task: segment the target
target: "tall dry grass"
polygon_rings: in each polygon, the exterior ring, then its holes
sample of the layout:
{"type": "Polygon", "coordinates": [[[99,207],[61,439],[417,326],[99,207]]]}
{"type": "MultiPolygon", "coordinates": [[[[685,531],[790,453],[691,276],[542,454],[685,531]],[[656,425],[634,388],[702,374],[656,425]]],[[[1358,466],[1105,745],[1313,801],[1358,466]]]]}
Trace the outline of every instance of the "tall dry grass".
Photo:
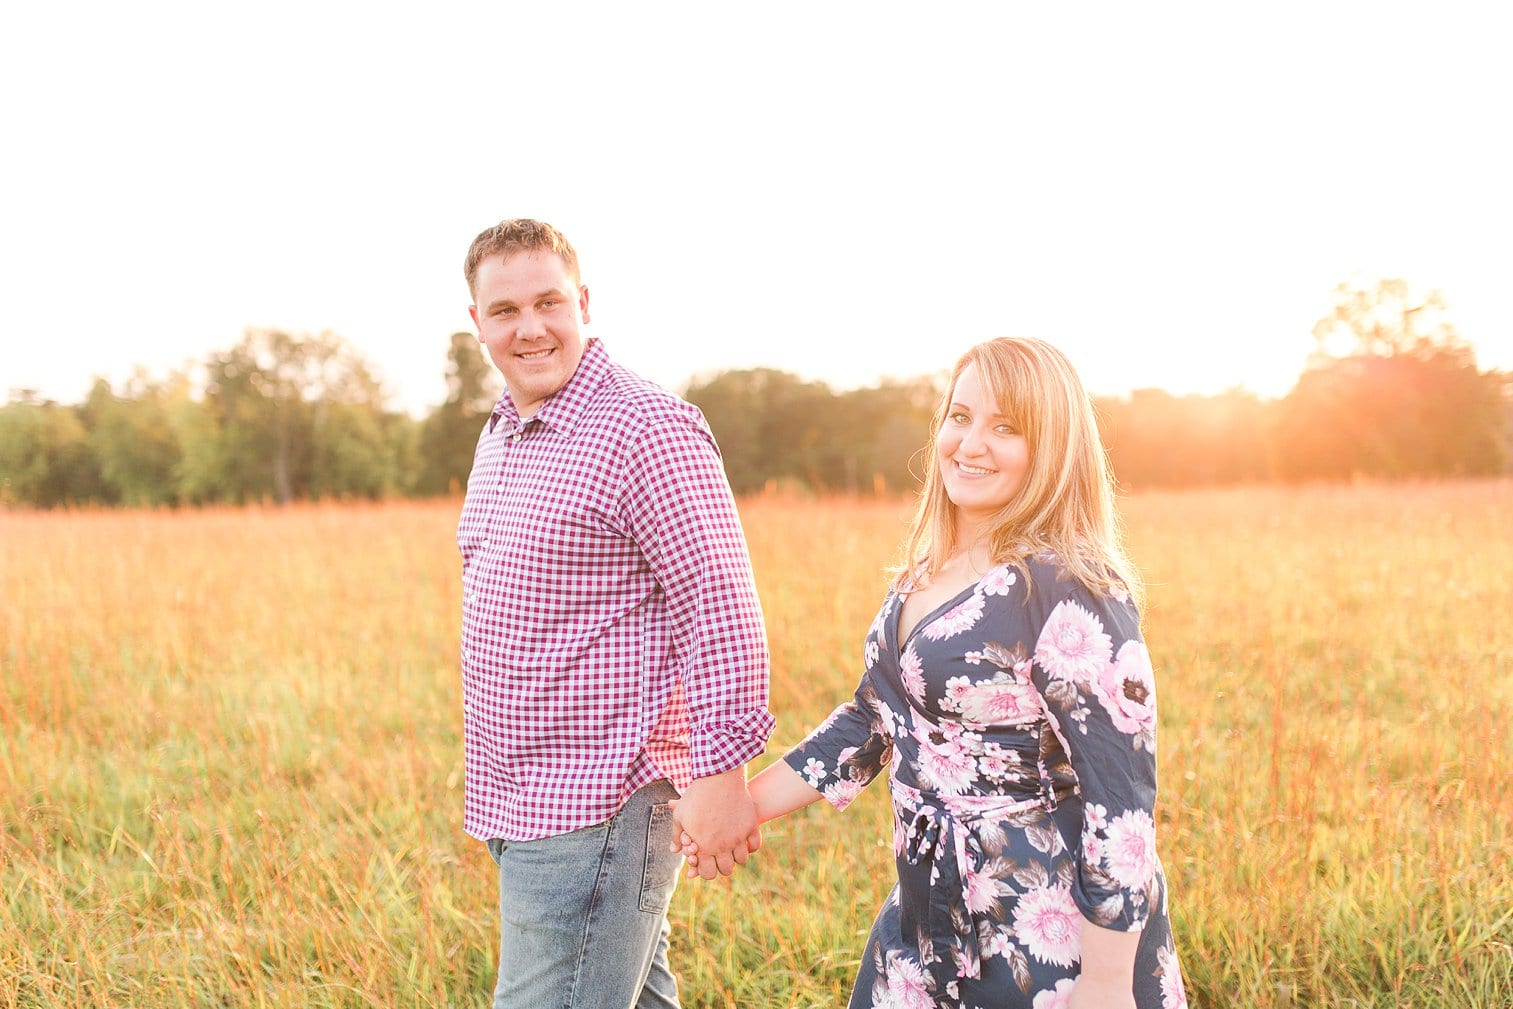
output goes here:
{"type": "MultiPolygon", "coordinates": [[[[161,512],[0,513],[0,1006],[440,1006],[485,1004],[497,940],[492,863],[460,830],[461,764],[454,503],[161,512]]],[[[1151,582],[1147,627],[1161,689],[1161,849],[1171,880],[1179,947],[1194,1006],[1502,1007],[1513,1001],[1513,886],[1508,777],[1513,686],[1513,482],[1143,494],[1124,502],[1136,557],[1151,582]]],[[[764,852],[733,882],[681,885],[673,907],[675,957],[688,1007],[841,1005],[868,925],[892,877],[885,790],[875,787],[844,815],[815,807],[768,827],[764,852]]],[[[859,640],[874,612],[903,522],[900,503],[751,499],[742,505],[773,644],[777,753],[853,689],[859,640]]]]}

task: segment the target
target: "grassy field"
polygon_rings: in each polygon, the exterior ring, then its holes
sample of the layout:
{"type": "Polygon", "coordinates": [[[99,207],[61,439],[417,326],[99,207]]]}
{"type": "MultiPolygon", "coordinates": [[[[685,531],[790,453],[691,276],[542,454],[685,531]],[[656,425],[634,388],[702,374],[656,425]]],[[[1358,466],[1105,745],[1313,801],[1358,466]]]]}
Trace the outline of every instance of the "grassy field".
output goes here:
{"type": "MultiPolygon", "coordinates": [[[[462,789],[454,502],[237,511],[0,514],[0,1007],[483,1005],[497,942],[492,863],[459,829],[462,789]]],[[[1160,848],[1171,879],[1175,929],[1194,1007],[1504,1007],[1513,1002],[1513,788],[1513,481],[1479,483],[1139,494],[1124,502],[1136,557],[1150,581],[1147,627],[1162,695],[1160,848]]],[[[675,955],[687,1007],[843,1005],[863,937],[892,877],[885,789],[873,788],[844,815],[816,807],[769,827],[761,857],[732,882],[681,885],[673,908],[675,955]]],[[[878,602],[905,513],[901,503],[753,499],[742,503],[774,651],[775,753],[792,743],[854,687],[860,638],[878,602]]]]}

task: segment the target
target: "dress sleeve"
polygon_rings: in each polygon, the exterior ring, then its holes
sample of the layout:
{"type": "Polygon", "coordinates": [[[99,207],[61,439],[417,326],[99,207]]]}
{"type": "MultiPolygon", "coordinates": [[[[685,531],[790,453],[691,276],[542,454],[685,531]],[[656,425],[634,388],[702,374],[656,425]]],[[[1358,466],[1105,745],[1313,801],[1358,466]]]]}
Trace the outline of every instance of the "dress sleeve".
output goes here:
{"type": "Polygon", "coordinates": [[[1077,780],[1083,813],[1080,836],[1063,838],[1077,859],[1071,895],[1084,916],[1093,923],[1122,932],[1141,929],[1150,911],[1156,868],[1154,809],[1156,793],[1155,733],[1156,699],[1150,658],[1140,634],[1137,611],[1127,598],[1108,598],[1061,582],[1035,645],[1031,678],[1044,699],[1047,717],[1059,745],[1042,746],[1042,761],[1051,764],[1068,758],[1077,780]]]}
{"type": "Polygon", "coordinates": [[[839,811],[849,805],[891,760],[893,741],[884,724],[877,698],[865,677],[852,700],[836,708],[829,717],[783,757],[784,761],[839,811]]]}
{"type": "Polygon", "coordinates": [[[712,435],[700,417],[678,414],[648,425],[627,461],[628,470],[622,507],[632,536],[665,595],[679,671],[690,718],[690,762],[694,778],[730,771],[762,753],[775,721],[768,710],[769,658],[764,625],[742,528],[712,435]]]}

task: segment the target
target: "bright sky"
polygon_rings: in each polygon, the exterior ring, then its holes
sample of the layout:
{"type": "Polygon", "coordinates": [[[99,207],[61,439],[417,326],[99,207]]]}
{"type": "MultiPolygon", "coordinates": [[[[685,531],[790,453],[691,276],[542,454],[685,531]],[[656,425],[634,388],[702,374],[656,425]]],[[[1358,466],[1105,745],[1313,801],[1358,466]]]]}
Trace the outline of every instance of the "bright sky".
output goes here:
{"type": "Polygon", "coordinates": [[[1065,348],[1095,393],[1149,386],[1206,393],[1241,384],[1267,395],[1284,394],[1302,367],[1333,285],[1362,270],[1441,290],[1483,367],[1513,368],[1513,145],[1507,142],[1513,75],[1505,16],[1492,4],[901,4],[844,2],[388,5],[266,2],[233,5],[145,2],[8,5],[0,20],[0,277],[0,392],[23,386],[76,403],[97,374],[119,382],[139,363],[156,375],[235,343],[246,326],[336,332],[358,348],[383,376],[397,406],[419,411],[442,399],[447,335],[470,326],[460,261],[474,233],[503,217],[536,216],[560,226],[580,249],[597,334],[619,360],[671,388],[719,369],[768,365],[845,387],[942,370],[969,344],[994,335],[1042,336],[1065,348]]]}

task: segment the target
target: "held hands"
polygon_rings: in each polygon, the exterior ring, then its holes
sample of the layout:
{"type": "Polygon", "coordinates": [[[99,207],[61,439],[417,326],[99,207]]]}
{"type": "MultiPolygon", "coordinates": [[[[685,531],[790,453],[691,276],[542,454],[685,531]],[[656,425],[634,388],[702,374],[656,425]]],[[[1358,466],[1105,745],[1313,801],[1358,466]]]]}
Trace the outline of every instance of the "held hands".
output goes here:
{"type": "MultiPolygon", "coordinates": [[[[681,831],[678,840],[674,843],[682,845],[673,849],[682,852],[686,865],[686,873],[689,879],[700,875],[700,857],[701,853],[698,843],[685,831],[681,831]]],[[[753,839],[760,845],[759,830],[757,834],[747,840],[747,850],[755,850],[750,847],[750,843],[753,839]]],[[[737,853],[735,859],[737,864],[743,864],[748,860],[737,853]]],[[[719,864],[712,858],[705,856],[705,864],[715,863],[717,869],[719,864]]],[[[723,873],[728,876],[733,873],[723,873]]],[[[712,878],[712,874],[705,878],[712,878]]]]}
{"type": "Polygon", "coordinates": [[[690,878],[696,875],[711,880],[717,875],[732,875],[736,865],[745,864],[750,853],[760,849],[761,839],[756,807],[746,788],[744,768],[696,779],[678,800],[670,803],[679,832],[670,850],[684,853],[690,878]]]}

